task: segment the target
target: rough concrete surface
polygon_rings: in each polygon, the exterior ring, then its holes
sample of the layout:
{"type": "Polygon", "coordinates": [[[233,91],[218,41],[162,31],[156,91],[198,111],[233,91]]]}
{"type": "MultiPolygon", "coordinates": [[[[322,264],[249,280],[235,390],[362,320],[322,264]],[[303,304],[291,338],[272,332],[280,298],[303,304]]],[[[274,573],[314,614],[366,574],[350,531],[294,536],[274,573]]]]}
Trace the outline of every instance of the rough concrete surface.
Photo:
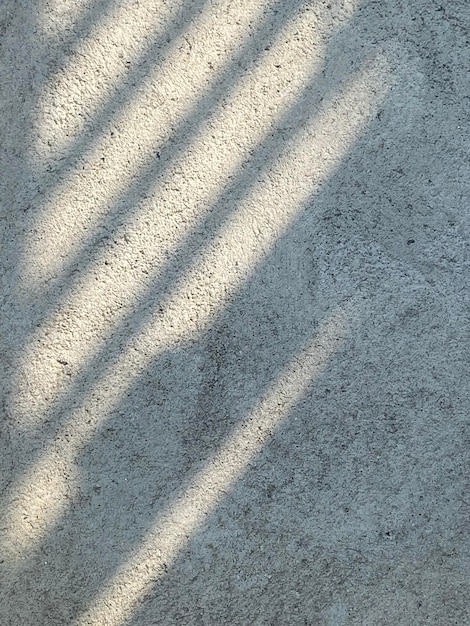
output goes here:
{"type": "Polygon", "coordinates": [[[307,626],[470,624],[469,462],[470,268],[470,4],[463,0],[4,0],[0,5],[1,241],[1,394],[0,626],[301,625],[307,626]]]}

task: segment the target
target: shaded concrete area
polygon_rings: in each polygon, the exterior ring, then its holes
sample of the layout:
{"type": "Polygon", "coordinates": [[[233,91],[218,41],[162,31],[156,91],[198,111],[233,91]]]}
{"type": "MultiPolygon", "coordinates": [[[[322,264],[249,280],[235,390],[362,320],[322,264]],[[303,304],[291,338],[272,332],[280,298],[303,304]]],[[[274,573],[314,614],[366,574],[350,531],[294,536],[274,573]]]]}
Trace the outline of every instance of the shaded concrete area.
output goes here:
{"type": "Polygon", "coordinates": [[[338,0],[168,2],[21,0],[0,7],[2,163],[2,299],[1,546],[0,623],[8,625],[300,624],[304,625],[465,624],[469,619],[468,453],[470,97],[468,72],[470,12],[466,2],[338,0]]]}

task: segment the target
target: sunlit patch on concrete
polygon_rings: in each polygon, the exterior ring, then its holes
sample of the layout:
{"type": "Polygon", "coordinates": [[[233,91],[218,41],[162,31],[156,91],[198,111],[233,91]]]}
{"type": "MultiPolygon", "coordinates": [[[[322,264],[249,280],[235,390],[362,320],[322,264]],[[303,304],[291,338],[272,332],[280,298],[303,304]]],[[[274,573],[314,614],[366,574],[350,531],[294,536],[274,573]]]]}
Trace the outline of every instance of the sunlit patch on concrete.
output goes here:
{"type": "MultiPolygon", "coordinates": [[[[203,93],[211,92],[214,81],[222,73],[237,45],[252,32],[251,23],[256,24],[262,6],[249,4],[232,7],[234,28],[220,28],[227,15],[214,12],[210,3],[201,11],[195,13],[174,40],[167,41],[164,32],[181,17],[181,8],[175,3],[163,4],[150,12],[148,3],[132,3],[135,16],[123,6],[116,17],[106,19],[99,33],[93,33],[92,44],[85,41],[56,78],[47,84],[39,104],[39,118],[35,128],[37,169],[53,180],[55,169],[63,174],[45,197],[38,222],[36,237],[29,243],[37,263],[31,268],[24,267],[24,280],[34,281],[39,275],[44,280],[59,274],[64,261],[80,248],[86,235],[122,197],[124,190],[133,184],[146,166],[156,160],[163,144],[171,140],[173,131],[189,114],[203,93]],[[212,40],[209,54],[206,44],[208,37],[212,40]],[[68,207],[68,217],[64,220],[64,206],[68,207]],[[50,245],[59,238],[62,245],[50,245]],[[161,46],[152,47],[160,37],[161,46]],[[110,37],[116,43],[110,47],[110,37]],[[105,42],[106,50],[99,49],[105,42]],[[142,76],[143,67],[149,66],[142,76]]],[[[181,165],[177,163],[168,174],[170,180],[181,165]]],[[[189,156],[200,164],[197,153],[189,156]]],[[[210,115],[211,102],[203,113],[210,115]]],[[[213,144],[211,154],[218,153],[213,144]]],[[[195,143],[200,144],[200,137],[195,137],[195,143]]],[[[230,161],[222,166],[230,168],[230,161]]]]}
{"type": "Polygon", "coordinates": [[[92,27],[84,38],[79,31],[69,50],[65,49],[59,60],[57,69],[44,87],[38,106],[40,115],[36,129],[36,151],[40,161],[48,162],[51,157],[60,155],[61,151],[93,118],[102,102],[111,95],[115,84],[125,79],[130,67],[137,59],[149,40],[163,34],[171,21],[178,16],[183,2],[162,3],[132,2],[128,0],[121,2],[111,1],[93,2],[55,3],[54,7],[47,3],[38,27],[40,32],[48,33],[54,23],[60,22],[65,31],[58,34],[57,40],[67,37],[67,33],[88,14],[92,27]],[[68,15],[65,20],[63,25],[64,14],[68,15]]]}
{"type": "MultiPolygon", "coordinates": [[[[153,356],[163,346],[168,347],[176,341],[189,339],[205,327],[256,266],[294,219],[308,199],[333,172],[384,97],[388,87],[386,62],[378,57],[351,79],[344,92],[320,107],[317,113],[298,131],[292,131],[277,147],[279,153],[267,169],[260,168],[259,178],[252,181],[235,211],[203,253],[173,288],[170,296],[161,304],[163,314],[153,317],[137,337],[131,336],[132,344],[139,343],[142,354],[153,356]]],[[[216,137],[219,143],[247,121],[242,114],[242,103],[250,101],[252,89],[250,80],[247,90],[240,88],[241,101],[234,101],[233,116],[222,114],[201,142],[209,156],[203,167],[193,155],[181,168],[193,189],[186,189],[184,209],[176,215],[166,215],[163,200],[156,237],[149,237],[149,227],[142,229],[142,219],[131,222],[125,235],[106,248],[104,259],[79,280],[76,289],[33,335],[24,353],[19,377],[28,380],[28,385],[18,386],[17,410],[28,417],[23,427],[35,424],[59,396],[64,386],[64,372],[58,361],[64,352],[74,358],[69,372],[72,378],[86,366],[88,360],[105,346],[109,336],[151,286],[148,276],[159,272],[187,229],[183,228],[187,221],[191,227],[196,227],[203,205],[217,202],[217,192],[221,197],[224,192],[223,180],[214,175],[217,187],[204,190],[201,182],[211,157],[210,141],[216,137]]],[[[288,109],[269,113],[261,126],[263,135],[280,117],[294,110],[302,81],[298,81],[288,109]]],[[[163,198],[173,207],[180,199],[170,186],[164,189],[163,198]]],[[[133,362],[125,349],[115,369],[122,373],[128,369],[123,364],[133,362]]],[[[227,156],[223,177],[240,170],[227,156]]],[[[246,156],[248,132],[244,136],[241,154],[235,150],[235,160],[246,156]]],[[[299,77],[308,80],[306,65],[299,77]]],[[[152,212],[152,207],[148,207],[150,220],[152,212]]],[[[265,63],[273,62],[268,55],[265,63]]]]}
{"type": "MultiPolygon", "coordinates": [[[[22,520],[31,506],[36,508],[35,493],[41,493],[42,502],[34,527],[29,529],[20,543],[22,550],[32,549],[59,517],[63,507],[62,500],[41,487],[45,466],[48,478],[61,494],[65,487],[59,485],[62,478],[73,472],[74,461],[108,414],[119,405],[126,392],[132,385],[137,372],[142,372],[159,353],[198,338],[215,320],[229,300],[256,269],[261,260],[267,255],[275,242],[289,227],[308,201],[335,170],[385,95],[387,64],[381,57],[372,61],[357,75],[352,77],[342,93],[305,125],[300,133],[285,143],[284,150],[274,161],[269,171],[259,179],[204,252],[173,286],[170,295],[160,303],[160,313],[151,316],[136,334],[124,334],[121,352],[89,385],[88,392],[100,395],[100,411],[84,419],[82,403],[73,409],[44,454],[21,480],[21,485],[12,485],[12,492],[24,494],[7,511],[8,526],[14,533],[24,526],[22,520]],[[49,463],[51,450],[61,457],[67,469],[49,463]],[[276,205],[272,203],[274,181],[280,181],[275,189],[276,205]]],[[[30,377],[38,376],[36,386],[44,391],[44,413],[37,415],[38,422],[47,415],[48,407],[61,400],[61,387],[47,388],[44,361],[30,355],[30,377]]],[[[76,375],[80,374],[80,364],[86,372],[88,360],[98,351],[106,352],[107,336],[88,344],[83,340],[84,334],[76,331],[72,353],[79,362],[76,375]]],[[[82,294],[83,301],[90,311],[109,303],[101,292],[93,302],[93,293],[82,294]]],[[[64,326],[50,327],[58,346],[64,326]]],[[[89,330],[83,319],[83,329],[89,330]]]]}

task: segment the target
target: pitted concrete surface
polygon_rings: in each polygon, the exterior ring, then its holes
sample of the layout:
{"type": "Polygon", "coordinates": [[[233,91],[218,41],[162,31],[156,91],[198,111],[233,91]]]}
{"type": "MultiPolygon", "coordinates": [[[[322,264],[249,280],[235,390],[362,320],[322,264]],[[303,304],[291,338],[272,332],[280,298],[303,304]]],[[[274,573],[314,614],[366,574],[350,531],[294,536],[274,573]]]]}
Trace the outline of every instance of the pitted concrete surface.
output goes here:
{"type": "Polygon", "coordinates": [[[0,6],[1,239],[1,394],[0,619],[1,626],[304,625],[318,626],[463,625],[470,622],[469,464],[470,266],[470,8],[467,0],[3,0],[0,6]]]}

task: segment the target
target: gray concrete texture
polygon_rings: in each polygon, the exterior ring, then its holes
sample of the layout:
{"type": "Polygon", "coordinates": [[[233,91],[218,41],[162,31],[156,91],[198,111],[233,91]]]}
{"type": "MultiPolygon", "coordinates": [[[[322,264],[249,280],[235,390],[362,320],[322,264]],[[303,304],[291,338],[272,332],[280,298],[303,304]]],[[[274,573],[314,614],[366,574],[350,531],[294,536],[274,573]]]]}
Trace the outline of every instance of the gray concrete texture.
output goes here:
{"type": "Polygon", "coordinates": [[[306,626],[470,624],[468,479],[470,222],[470,4],[465,0],[5,0],[0,3],[1,239],[1,394],[0,619],[1,626],[302,625],[306,626]]]}

